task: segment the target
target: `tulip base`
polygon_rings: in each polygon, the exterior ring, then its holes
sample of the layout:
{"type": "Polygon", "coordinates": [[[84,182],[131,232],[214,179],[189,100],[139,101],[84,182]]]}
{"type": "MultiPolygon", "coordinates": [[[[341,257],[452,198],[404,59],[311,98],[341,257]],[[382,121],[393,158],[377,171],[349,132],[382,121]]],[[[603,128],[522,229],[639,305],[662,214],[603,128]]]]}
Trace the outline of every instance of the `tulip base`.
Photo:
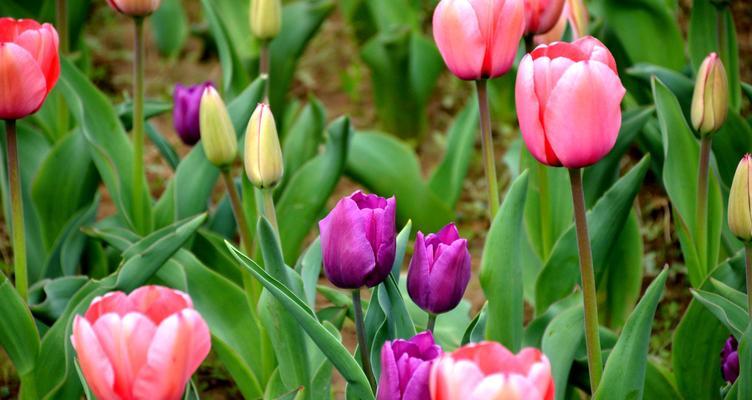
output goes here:
{"type": "Polygon", "coordinates": [[[360,293],[360,289],[356,289],[352,291],[352,298],[355,317],[356,331],[360,356],[363,369],[368,379],[374,394],[376,390],[376,385],[370,360],[370,354],[365,335],[365,327],[361,300],[360,293]]]}
{"type": "Polygon", "coordinates": [[[598,387],[602,373],[602,360],[599,331],[596,290],[595,280],[589,236],[588,231],[581,168],[569,169],[572,193],[580,266],[583,296],[586,347],[587,351],[591,393],[595,393],[598,387]]]}
{"type": "Polygon", "coordinates": [[[25,236],[24,214],[21,188],[20,169],[18,157],[16,122],[15,120],[7,120],[5,125],[7,138],[7,170],[9,182],[11,201],[12,222],[11,224],[14,258],[14,269],[16,289],[23,300],[27,301],[28,281],[25,236]]]}

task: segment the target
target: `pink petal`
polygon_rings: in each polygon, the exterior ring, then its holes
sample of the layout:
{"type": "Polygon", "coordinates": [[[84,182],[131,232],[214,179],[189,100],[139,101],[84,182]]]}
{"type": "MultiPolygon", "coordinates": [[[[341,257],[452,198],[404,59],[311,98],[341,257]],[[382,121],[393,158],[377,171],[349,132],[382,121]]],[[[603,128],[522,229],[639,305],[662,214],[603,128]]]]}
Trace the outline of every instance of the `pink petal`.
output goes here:
{"type": "Polygon", "coordinates": [[[79,365],[88,385],[99,400],[120,400],[121,398],[114,390],[115,373],[113,367],[107,357],[90,323],[84,318],[77,315],[74,317],[73,328],[73,332],[71,336],[71,341],[77,355],[79,365]]]}
{"type": "Polygon", "coordinates": [[[166,318],[184,309],[193,307],[190,297],[186,294],[177,290],[161,286],[153,285],[143,286],[133,291],[128,297],[132,304],[133,309],[146,315],[157,325],[161,323],[166,318]]]}
{"type": "Polygon", "coordinates": [[[496,77],[508,72],[512,66],[518,50],[520,40],[525,30],[525,26],[524,5],[523,0],[505,0],[501,9],[496,15],[494,30],[492,34],[488,39],[486,62],[484,66],[484,72],[490,77],[496,77]],[[490,70],[485,67],[490,64],[490,70]]]}
{"type": "Polygon", "coordinates": [[[572,45],[578,48],[587,55],[589,60],[599,61],[605,64],[616,74],[618,73],[615,61],[611,53],[605,45],[597,39],[591,36],[585,36],[573,42],[572,45]]]}
{"type": "Polygon", "coordinates": [[[568,168],[577,168],[591,165],[598,161],[610,151],[615,143],[621,123],[621,115],[620,104],[625,92],[618,77],[607,65],[600,62],[589,61],[576,63],[565,72],[550,95],[545,115],[546,136],[562,165],[568,168]]]}
{"type": "Polygon", "coordinates": [[[535,158],[542,163],[555,166],[561,165],[558,159],[551,149],[546,138],[546,134],[543,127],[543,120],[541,117],[542,108],[535,91],[535,75],[534,71],[535,65],[532,56],[529,54],[524,56],[518,67],[515,89],[515,99],[517,115],[523,139],[528,149],[535,158]]]}
{"type": "Polygon", "coordinates": [[[58,79],[60,72],[60,66],[58,50],[59,40],[56,30],[49,24],[44,24],[38,29],[24,31],[16,38],[15,43],[25,48],[35,59],[45,77],[47,91],[49,92],[54,86],[58,79]]]}
{"type": "Polygon", "coordinates": [[[114,292],[110,292],[102,296],[95,297],[91,303],[85,314],[85,318],[92,323],[96,322],[102,315],[109,313],[115,313],[122,316],[133,310],[132,309],[131,303],[126,295],[123,292],[118,291],[114,292]]]}
{"type": "Polygon", "coordinates": [[[33,57],[25,48],[13,43],[0,43],[0,119],[19,119],[34,113],[40,108],[47,95],[47,84],[42,71],[33,57]]]}
{"type": "Polygon", "coordinates": [[[472,6],[465,0],[444,0],[439,3],[434,12],[433,19],[433,32],[435,41],[442,56],[449,69],[461,79],[472,80],[481,78],[483,63],[486,50],[486,38],[482,35],[477,16],[472,6]]]}

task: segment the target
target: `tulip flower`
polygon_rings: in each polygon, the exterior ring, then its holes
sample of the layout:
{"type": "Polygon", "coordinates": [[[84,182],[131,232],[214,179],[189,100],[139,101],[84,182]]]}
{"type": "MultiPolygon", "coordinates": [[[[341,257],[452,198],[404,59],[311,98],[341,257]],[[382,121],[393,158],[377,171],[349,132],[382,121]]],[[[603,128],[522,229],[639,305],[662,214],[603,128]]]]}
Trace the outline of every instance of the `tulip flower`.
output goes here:
{"type": "Polygon", "coordinates": [[[407,289],[410,296],[417,305],[431,314],[437,314],[446,312],[455,308],[461,300],[470,278],[471,272],[471,258],[467,244],[467,240],[460,237],[455,225],[450,223],[436,233],[425,236],[419,231],[416,236],[414,251],[409,267],[407,279],[407,289]]]}
{"type": "Polygon", "coordinates": [[[697,75],[691,106],[691,120],[694,128],[703,136],[716,131],[722,126],[725,121],[728,110],[728,85],[727,78],[724,66],[719,56],[715,53],[711,53],[705,59],[701,65],[697,75]]]}
{"type": "Polygon", "coordinates": [[[381,350],[381,371],[376,400],[430,400],[429,379],[433,361],[442,354],[442,350],[434,341],[433,335],[429,331],[425,331],[408,340],[399,339],[385,342],[381,350]]]}
{"type": "Polygon", "coordinates": [[[266,41],[273,39],[279,33],[281,26],[281,8],[280,0],[252,0],[250,10],[250,23],[251,31],[255,37],[261,40],[266,41]]]}
{"type": "Polygon", "coordinates": [[[476,400],[501,399],[554,400],[554,385],[549,361],[538,349],[526,348],[516,355],[512,353],[500,344],[493,342],[482,342],[477,344],[469,344],[451,353],[446,353],[434,362],[429,383],[432,400],[476,400]]]}
{"type": "Polygon", "coordinates": [[[245,170],[250,181],[257,187],[263,189],[273,188],[282,177],[284,161],[282,155],[274,118],[270,108],[268,104],[260,103],[254,111],[248,123],[245,136],[245,170]]]}
{"type": "Polygon", "coordinates": [[[462,80],[477,80],[497,77],[505,73],[511,68],[517,52],[518,45],[525,28],[525,13],[523,0],[441,0],[433,14],[433,35],[440,52],[450,71],[462,80]]]}
{"type": "Polygon", "coordinates": [[[724,379],[729,383],[733,384],[738,379],[740,364],[739,366],[738,344],[736,340],[733,336],[730,336],[725,343],[721,353],[721,371],[724,379]]]}
{"type": "Polygon", "coordinates": [[[586,7],[582,0],[566,0],[559,19],[552,29],[545,33],[534,35],[534,44],[547,44],[562,40],[568,24],[571,30],[571,37],[573,41],[582,37],[586,34],[589,21],[589,15],[586,7]]]}
{"type": "Polygon", "coordinates": [[[140,400],[153,399],[176,400],[180,398],[189,379],[210,351],[211,339],[208,327],[198,312],[193,309],[192,301],[188,295],[177,290],[159,286],[144,286],[127,295],[122,292],[112,292],[94,299],[84,316],[75,316],[71,338],[82,373],[93,393],[99,400],[140,400]]]}
{"type": "Polygon", "coordinates": [[[556,24],[562,14],[562,10],[564,6],[564,0],[525,0],[525,32],[532,35],[545,33],[551,30],[556,24]]]}
{"type": "Polygon", "coordinates": [[[519,66],[515,91],[517,113],[523,138],[532,155],[544,165],[578,168],[595,164],[614,147],[621,123],[621,113],[620,104],[625,92],[618,75],[614,59],[608,49],[598,39],[588,36],[571,43],[560,42],[539,46],[523,58],[519,66]]]}
{"type": "Polygon", "coordinates": [[[144,17],[150,15],[159,8],[161,0],[107,0],[107,1],[111,8],[120,13],[126,15],[133,17],[144,17]]]}
{"type": "Polygon", "coordinates": [[[60,64],[58,51],[59,41],[58,34],[54,27],[47,23],[42,24],[30,19],[17,19],[2,17],[0,23],[0,120],[14,120],[22,118],[34,113],[39,110],[47,96],[58,80],[60,72],[60,64]]]}
{"type": "Polygon", "coordinates": [[[732,233],[743,242],[750,242],[752,238],[752,188],[750,185],[750,169],[752,169],[752,155],[746,154],[739,163],[734,176],[729,194],[728,207],[728,221],[729,227],[732,233]]]}
{"type": "Polygon", "coordinates": [[[207,159],[216,166],[224,168],[234,161],[237,155],[237,137],[226,107],[218,92],[211,86],[204,89],[200,105],[200,110],[199,115],[201,136],[202,142],[207,159]]]}
{"type": "Polygon", "coordinates": [[[199,116],[201,100],[204,90],[213,84],[208,81],[201,84],[189,86],[185,86],[180,84],[176,84],[173,94],[174,107],[173,110],[173,121],[174,127],[179,137],[183,143],[191,146],[198,142],[200,138],[200,116],[199,116]]]}

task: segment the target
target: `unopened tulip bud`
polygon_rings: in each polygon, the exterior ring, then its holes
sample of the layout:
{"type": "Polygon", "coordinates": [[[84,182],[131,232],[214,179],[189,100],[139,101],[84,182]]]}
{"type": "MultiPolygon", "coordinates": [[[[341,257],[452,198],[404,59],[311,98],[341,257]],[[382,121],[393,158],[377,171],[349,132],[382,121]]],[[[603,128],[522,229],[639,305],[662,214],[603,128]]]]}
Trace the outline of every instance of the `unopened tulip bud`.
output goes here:
{"type": "Polygon", "coordinates": [[[739,376],[739,364],[738,343],[734,337],[730,336],[725,343],[721,353],[721,369],[724,380],[730,383],[734,383],[739,376]]]}
{"type": "Polygon", "coordinates": [[[123,14],[134,17],[142,17],[150,15],[159,8],[161,0],[107,0],[108,4],[116,11],[123,14]]]}
{"type": "Polygon", "coordinates": [[[183,143],[191,146],[197,143],[200,138],[200,120],[199,113],[201,101],[205,88],[212,85],[211,81],[196,85],[188,86],[177,84],[174,90],[173,95],[174,106],[173,107],[173,117],[174,127],[179,137],[183,143]]]}
{"type": "Polygon", "coordinates": [[[747,242],[752,240],[752,207],[750,201],[752,201],[752,194],[750,186],[750,170],[752,167],[752,155],[746,154],[739,164],[735,173],[729,195],[728,214],[728,222],[731,232],[741,240],[747,242]]]}
{"type": "Polygon", "coordinates": [[[725,69],[721,60],[716,53],[712,53],[705,58],[700,68],[697,75],[691,107],[691,118],[693,126],[703,136],[716,131],[722,126],[726,119],[728,108],[728,84],[725,69]]]}
{"type": "Polygon", "coordinates": [[[250,25],[253,35],[262,40],[270,40],[277,36],[280,30],[281,24],[281,5],[279,0],[252,0],[250,11],[250,25]]]}
{"type": "Polygon", "coordinates": [[[200,111],[200,123],[201,139],[207,159],[216,166],[221,167],[225,167],[235,160],[237,153],[237,138],[228,113],[224,103],[220,96],[214,88],[210,86],[205,89],[201,100],[200,111]]]}
{"type": "Polygon", "coordinates": [[[270,188],[276,186],[283,174],[283,159],[274,118],[269,105],[260,102],[251,117],[247,126],[245,137],[245,170],[250,181],[258,188],[270,188]]]}

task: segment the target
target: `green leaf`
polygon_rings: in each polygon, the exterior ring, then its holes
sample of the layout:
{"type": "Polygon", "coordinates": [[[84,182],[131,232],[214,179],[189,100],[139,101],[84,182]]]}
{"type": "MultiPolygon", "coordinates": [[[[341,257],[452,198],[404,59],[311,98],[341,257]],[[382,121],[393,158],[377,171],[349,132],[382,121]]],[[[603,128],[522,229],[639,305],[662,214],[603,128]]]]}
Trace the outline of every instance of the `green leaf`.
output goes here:
{"type": "Polygon", "coordinates": [[[520,241],[526,196],[529,175],[524,171],[511,185],[500,208],[492,222],[483,250],[481,262],[480,281],[488,302],[487,308],[486,339],[499,342],[515,353],[521,348],[523,333],[524,306],[520,241]]]}
{"type": "Polygon", "coordinates": [[[47,324],[52,325],[63,313],[69,301],[75,294],[89,279],[87,276],[66,276],[56,279],[45,279],[38,282],[30,288],[29,297],[29,306],[35,317],[47,324]]]}
{"type": "Polygon", "coordinates": [[[644,391],[643,396],[646,399],[654,399],[681,400],[683,398],[676,389],[675,379],[670,371],[656,360],[649,358],[647,366],[644,391]]]}
{"type": "Polygon", "coordinates": [[[712,313],[738,338],[742,337],[746,328],[749,323],[749,317],[746,310],[728,299],[715,293],[701,290],[694,290],[690,289],[694,298],[699,301],[712,313]]]}
{"type": "Polygon", "coordinates": [[[454,213],[426,184],[421,175],[420,167],[412,149],[394,137],[377,133],[358,132],[353,138],[348,156],[347,174],[374,192],[387,197],[394,195],[397,199],[397,216],[399,221],[403,222],[409,219],[414,222],[416,229],[433,232],[438,230],[454,218],[454,213]]]}
{"type": "Polygon", "coordinates": [[[740,338],[738,350],[738,354],[740,367],[740,372],[737,385],[738,387],[738,398],[739,400],[752,398],[752,376],[749,371],[752,371],[752,324],[749,324],[740,338]]]}
{"type": "Polygon", "coordinates": [[[290,313],[337,369],[357,395],[364,399],[370,399],[374,398],[367,379],[357,363],[335,336],[330,333],[317,319],[313,311],[308,307],[306,303],[260,267],[252,260],[248,258],[226,241],[227,246],[240,263],[246,267],[263,285],[273,295],[282,303],[286,310],[290,313]]]}
{"type": "Polygon", "coordinates": [[[94,223],[99,206],[99,195],[96,195],[90,205],[75,212],[57,237],[52,247],[42,272],[41,277],[56,277],[66,275],[74,275],[82,262],[81,257],[86,245],[86,237],[82,229],[86,226],[94,223]]]}
{"type": "Polygon", "coordinates": [[[5,275],[0,272],[0,316],[0,346],[7,354],[19,375],[24,375],[33,372],[40,346],[40,337],[31,314],[24,302],[5,275]]]}
{"type": "Polygon", "coordinates": [[[189,31],[187,15],[182,5],[180,0],[163,0],[157,10],[153,13],[149,19],[154,38],[158,49],[162,55],[173,58],[179,54],[188,35],[189,31]]]}
{"type": "Polygon", "coordinates": [[[584,334],[584,316],[581,304],[577,304],[562,312],[549,323],[544,332],[542,342],[542,350],[551,363],[551,371],[556,391],[556,400],[562,400],[566,398],[569,375],[576,352],[583,340],[584,334]]]}
{"type": "Polygon", "coordinates": [[[251,82],[247,73],[243,55],[243,48],[250,48],[248,40],[251,36],[248,22],[249,10],[249,2],[237,0],[226,0],[222,1],[210,0],[201,0],[202,7],[218,50],[223,82],[224,91],[230,95],[238,93],[251,82]],[[240,46],[241,42],[246,46],[240,46]]]}
{"type": "Polygon", "coordinates": [[[671,69],[651,64],[643,63],[639,63],[627,69],[627,74],[638,78],[648,86],[649,91],[651,83],[654,76],[666,85],[676,96],[681,106],[683,113],[688,121],[691,117],[691,102],[693,94],[695,82],[689,77],[684,74],[671,69]]]}
{"type": "MultiPolygon", "coordinates": [[[[603,274],[608,268],[606,262],[627,220],[635,197],[638,193],[648,168],[650,156],[646,156],[607,191],[587,214],[590,239],[593,252],[593,259],[596,275],[596,282],[600,282],[603,274]]],[[[573,223],[556,243],[550,257],[538,277],[536,285],[536,312],[540,314],[556,301],[566,296],[580,279],[575,228],[573,223]]]]}
{"type": "Polygon", "coordinates": [[[718,168],[718,173],[725,188],[730,188],[738,164],[744,155],[752,149],[752,128],[747,121],[742,118],[736,111],[729,110],[724,124],[713,136],[712,148],[718,168]]]}
{"type": "Polygon", "coordinates": [[[284,173],[281,181],[276,189],[275,193],[279,195],[283,192],[286,185],[302,165],[312,158],[316,156],[319,146],[323,139],[324,132],[326,121],[326,112],[322,104],[316,98],[311,97],[309,102],[296,118],[289,131],[285,132],[283,141],[284,173]]]}
{"type": "Polygon", "coordinates": [[[315,308],[316,293],[316,289],[322,266],[322,259],[321,244],[318,237],[308,248],[307,250],[300,259],[300,267],[299,272],[303,281],[305,295],[307,303],[311,308],[315,308]]]}
{"type": "Polygon", "coordinates": [[[644,388],[648,349],[650,339],[652,324],[658,303],[662,295],[669,270],[664,269],[652,282],[635,309],[628,319],[622,332],[606,363],[601,383],[593,399],[638,399],[642,398],[644,388]]]}

